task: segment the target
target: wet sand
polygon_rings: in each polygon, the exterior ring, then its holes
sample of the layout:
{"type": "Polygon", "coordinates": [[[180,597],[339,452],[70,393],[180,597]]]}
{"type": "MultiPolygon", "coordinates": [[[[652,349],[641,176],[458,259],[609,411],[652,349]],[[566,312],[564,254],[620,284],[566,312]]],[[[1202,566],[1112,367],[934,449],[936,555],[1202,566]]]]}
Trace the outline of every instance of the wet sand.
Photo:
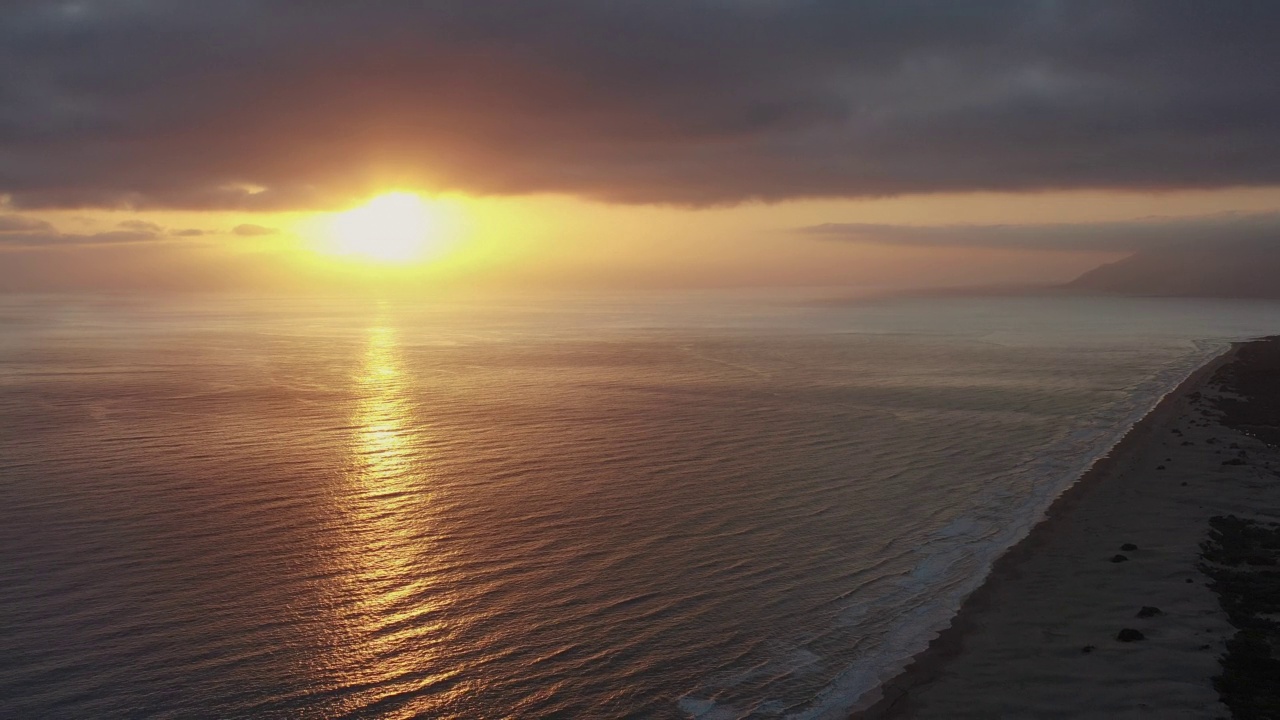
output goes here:
{"type": "Polygon", "coordinates": [[[1232,713],[1221,700],[1213,678],[1222,674],[1220,658],[1236,631],[1204,571],[1201,543],[1209,537],[1211,517],[1232,515],[1266,522],[1280,519],[1280,451],[1263,440],[1275,440],[1280,379],[1280,341],[1269,340],[1237,345],[1192,375],[1131,430],[1120,444],[1053,505],[1044,521],[997,563],[987,582],[969,598],[949,628],[897,678],[884,685],[874,705],[855,714],[855,718],[1227,718],[1232,713]]]}

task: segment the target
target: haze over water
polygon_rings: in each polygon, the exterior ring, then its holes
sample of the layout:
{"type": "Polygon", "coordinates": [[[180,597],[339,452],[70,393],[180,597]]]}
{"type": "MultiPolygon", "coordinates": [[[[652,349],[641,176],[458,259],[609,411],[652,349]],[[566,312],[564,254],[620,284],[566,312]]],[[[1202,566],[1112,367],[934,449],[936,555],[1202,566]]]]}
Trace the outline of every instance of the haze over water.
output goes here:
{"type": "Polygon", "coordinates": [[[1165,393],[1229,341],[1280,331],[1280,304],[1225,301],[1086,299],[906,300],[824,308],[718,294],[677,301],[585,301],[572,306],[422,307],[396,303],[129,300],[15,296],[0,299],[0,651],[0,716],[7,717],[613,717],[838,717],[928,641],[1002,550],[1022,536],[1046,505],[1165,393]]]}

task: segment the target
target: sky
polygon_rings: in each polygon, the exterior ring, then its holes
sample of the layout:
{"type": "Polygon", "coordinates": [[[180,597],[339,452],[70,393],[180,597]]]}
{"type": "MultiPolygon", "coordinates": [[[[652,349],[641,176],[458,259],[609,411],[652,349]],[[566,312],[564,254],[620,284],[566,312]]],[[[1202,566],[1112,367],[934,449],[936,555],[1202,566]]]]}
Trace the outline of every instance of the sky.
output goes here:
{"type": "Polygon", "coordinates": [[[0,290],[328,290],[366,287],[583,289],[789,286],[899,287],[1058,282],[1137,250],[1198,243],[1276,242],[1280,234],[1280,5],[1266,0],[988,0],[966,3],[913,0],[452,0],[348,3],[227,0],[209,4],[144,0],[8,1],[0,5],[0,290]],[[426,238],[412,255],[359,252],[363,227],[390,223],[376,198],[418,197],[410,229],[426,238]]]}

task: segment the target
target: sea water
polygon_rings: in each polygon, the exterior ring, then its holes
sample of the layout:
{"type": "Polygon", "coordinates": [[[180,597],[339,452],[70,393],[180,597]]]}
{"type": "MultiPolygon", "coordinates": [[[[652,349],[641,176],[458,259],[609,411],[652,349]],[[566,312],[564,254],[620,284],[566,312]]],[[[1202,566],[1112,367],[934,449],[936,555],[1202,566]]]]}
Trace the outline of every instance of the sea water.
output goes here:
{"type": "Polygon", "coordinates": [[[775,298],[705,294],[687,297],[474,304],[299,299],[0,297],[0,717],[57,718],[163,717],[700,718],[840,717],[929,642],[1003,551],[1027,532],[1050,502],[1190,372],[1237,339],[1280,332],[1280,305],[1260,302],[1093,298],[907,299],[822,306],[775,298]]]}

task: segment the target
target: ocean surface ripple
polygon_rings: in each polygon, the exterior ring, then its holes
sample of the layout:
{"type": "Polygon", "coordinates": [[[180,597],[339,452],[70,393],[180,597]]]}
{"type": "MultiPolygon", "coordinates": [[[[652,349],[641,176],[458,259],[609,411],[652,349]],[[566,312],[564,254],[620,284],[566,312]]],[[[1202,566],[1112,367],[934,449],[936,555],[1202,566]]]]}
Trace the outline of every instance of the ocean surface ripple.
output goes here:
{"type": "Polygon", "coordinates": [[[603,304],[582,309],[483,307],[427,309],[410,305],[9,297],[0,308],[0,717],[435,718],[573,717],[838,718],[929,641],[1002,550],[1023,536],[1049,503],[1181,379],[1233,339],[1279,331],[1275,304],[1088,299],[904,301],[840,308],[726,302],[673,305],[603,304]]]}

